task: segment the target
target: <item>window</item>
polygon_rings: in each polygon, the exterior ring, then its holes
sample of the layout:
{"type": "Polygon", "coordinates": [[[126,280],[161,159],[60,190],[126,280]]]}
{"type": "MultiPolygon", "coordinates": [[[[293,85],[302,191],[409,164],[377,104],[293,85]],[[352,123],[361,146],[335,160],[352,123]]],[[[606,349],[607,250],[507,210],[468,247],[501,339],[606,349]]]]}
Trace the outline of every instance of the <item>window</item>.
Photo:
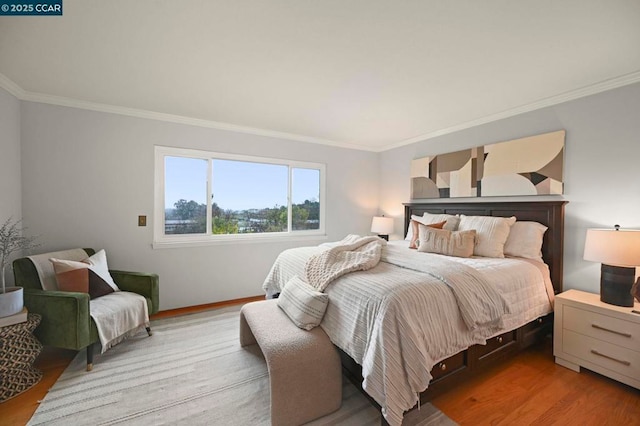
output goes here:
{"type": "Polygon", "coordinates": [[[172,245],[178,243],[204,243],[218,241],[231,241],[315,235],[324,235],[324,192],[325,166],[321,164],[217,153],[166,147],[155,147],[155,196],[154,246],[172,245]]]}

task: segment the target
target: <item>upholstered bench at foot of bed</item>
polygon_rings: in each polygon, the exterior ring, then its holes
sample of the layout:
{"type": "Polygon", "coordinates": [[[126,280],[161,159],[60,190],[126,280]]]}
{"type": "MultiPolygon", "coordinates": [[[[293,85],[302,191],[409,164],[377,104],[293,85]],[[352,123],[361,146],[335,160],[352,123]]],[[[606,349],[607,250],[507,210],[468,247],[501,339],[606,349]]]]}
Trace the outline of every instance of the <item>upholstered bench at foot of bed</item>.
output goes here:
{"type": "Polygon", "coordinates": [[[336,349],[320,326],[308,331],[298,328],[277,305],[277,299],[248,303],[242,307],[240,314],[240,342],[242,347],[258,343],[267,363],[270,380],[271,402],[271,424],[275,426],[290,425],[300,425],[333,412],[340,407],[342,398],[342,376],[340,359],[336,349]]]}

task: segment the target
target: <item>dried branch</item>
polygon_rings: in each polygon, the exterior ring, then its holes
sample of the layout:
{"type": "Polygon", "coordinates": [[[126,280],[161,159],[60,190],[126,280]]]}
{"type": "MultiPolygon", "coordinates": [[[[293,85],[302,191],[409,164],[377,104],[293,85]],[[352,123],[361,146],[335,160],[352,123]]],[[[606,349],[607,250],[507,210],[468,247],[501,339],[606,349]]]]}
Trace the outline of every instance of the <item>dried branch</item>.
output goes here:
{"type": "Polygon", "coordinates": [[[29,250],[39,246],[40,244],[36,243],[37,237],[27,237],[23,235],[26,228],[20,226],[22,221],[20,220],[14,222],[12,217],[11,217],[5,221],[0,228],[0,266],[2,286],[2,293],[5,293],[5,267],[8,265],[10,256],[15,252],[29,250]]]}

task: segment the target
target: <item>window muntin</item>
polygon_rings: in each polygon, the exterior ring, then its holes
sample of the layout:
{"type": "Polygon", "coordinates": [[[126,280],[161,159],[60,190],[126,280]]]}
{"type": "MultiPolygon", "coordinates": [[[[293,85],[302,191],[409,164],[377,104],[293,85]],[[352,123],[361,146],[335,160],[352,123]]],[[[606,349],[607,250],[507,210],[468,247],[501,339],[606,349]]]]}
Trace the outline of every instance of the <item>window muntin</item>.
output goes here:
{"type": "Polygon", "coordinates": [[[156,219],[154,229],[154,246],[177,243],[226,241],[253,238],[263,239],[310,235],[324,235],[324,181],[325,166],[321,164],[226,154],[166,147],[156,147],[156,219]]]}

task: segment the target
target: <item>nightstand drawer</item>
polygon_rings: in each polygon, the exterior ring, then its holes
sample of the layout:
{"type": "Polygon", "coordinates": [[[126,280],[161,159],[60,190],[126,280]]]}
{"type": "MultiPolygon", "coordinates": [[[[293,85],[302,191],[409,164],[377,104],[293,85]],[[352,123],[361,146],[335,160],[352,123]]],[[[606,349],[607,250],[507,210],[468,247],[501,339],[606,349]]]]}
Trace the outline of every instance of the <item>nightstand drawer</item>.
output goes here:
{"type": "MultiPolygon", "coordinates": [[[[571,331],[565,330],[562,339],[562,348],[564,352],[585,361],[640,381],[640,352],[634,351],[583,335],[571,331]]],[[[581,364],[588,368],[590,364],[581,364]]]]}
{"type": "Polygon", "coordinates": [[[626,348],[640,352],[640,328],[638,324],[585,310],[563,305],[563,329],[569,330],[626,348]]]}

